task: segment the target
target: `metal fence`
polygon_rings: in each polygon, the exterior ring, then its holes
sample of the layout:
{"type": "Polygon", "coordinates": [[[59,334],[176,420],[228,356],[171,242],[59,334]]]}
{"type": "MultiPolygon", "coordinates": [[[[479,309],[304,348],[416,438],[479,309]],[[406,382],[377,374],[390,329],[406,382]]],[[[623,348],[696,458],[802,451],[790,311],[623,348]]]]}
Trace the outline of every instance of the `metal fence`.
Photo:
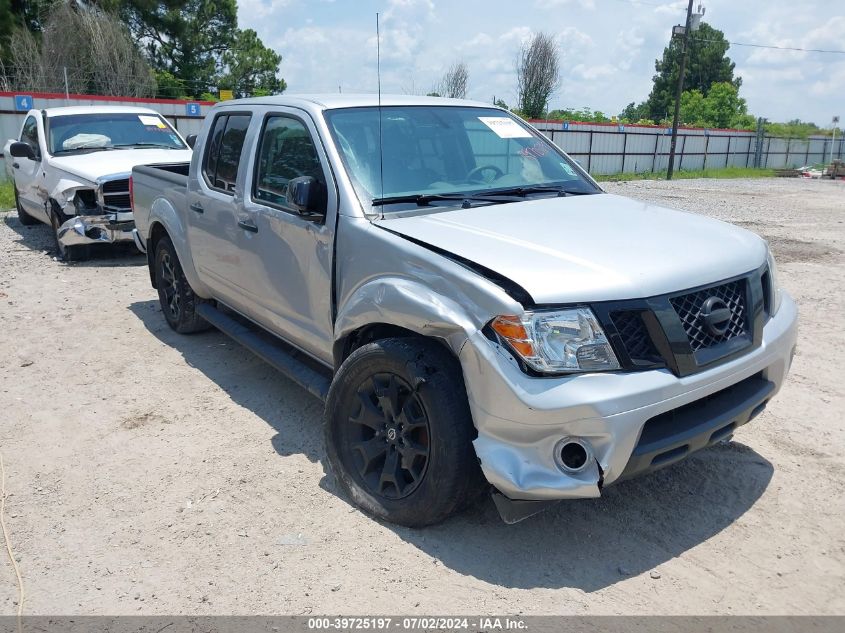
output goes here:
{"type": "MultiPolygon", "coordinates": [[[[764,135],[759,138],[755,132],[736,130],[709,130],[697,128],[683,128],[678,131],[675,170],[699,170],[707,168],[741,167],[790,168],[829,162],[831,156],[842,159],[845,154],[845,139],[817,136],[801,139],[780,138],[764,135]]],[[[667,170],[672,130],[664,127],[564,122],[534,121],[531,123],[593,174],[608,175],[623,173],[661,172],[667,170]]]]}
{"type": "MultiPolygon", "coordinates": [[[[735,130],[709,130],[694,128],[679,129],[675,169],[680,170],[695,170],[726,167],[750,167],[787,168],[828,162],[832,157],[845,158],[845,139],[839,137],[834,144],[830,137],[811,137],[803,140],[764,136],[758,138],[755,132],[735,130]]],[[[564,122],[534,121],[534,125],[566,151],[591,173],[603,175],[637,172],[666,171],[672,133],[669,128],[649,126],[564,122]]],[[[44,93],[0,92],[0,152],[7,139],[18,137],[27,110],[72,105],[124,105],[148,107],[161,113],[184,135],[199,133],[205,114],[213,104],[208,102],[84,95],[44,93]]]]}

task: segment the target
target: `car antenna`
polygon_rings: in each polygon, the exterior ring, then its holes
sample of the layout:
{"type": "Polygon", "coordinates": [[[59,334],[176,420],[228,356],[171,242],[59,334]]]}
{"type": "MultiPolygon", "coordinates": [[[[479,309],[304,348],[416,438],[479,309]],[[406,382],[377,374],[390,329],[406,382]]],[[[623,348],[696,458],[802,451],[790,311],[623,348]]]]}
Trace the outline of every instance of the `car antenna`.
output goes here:
{"type": "MultiPolygon", "coordinates": [[[[380,180],[380,198],[384,198],[383,160],[382,116],[381,95],[380,66],[380,41],[379,14],[377,11],[376,16],[377,44],[377,79],[378,101],[378,114],[379,144],[379,158],[380,180]]],[[[384,211],[382,206],[381,215],[384,220],[384,211]]]]}

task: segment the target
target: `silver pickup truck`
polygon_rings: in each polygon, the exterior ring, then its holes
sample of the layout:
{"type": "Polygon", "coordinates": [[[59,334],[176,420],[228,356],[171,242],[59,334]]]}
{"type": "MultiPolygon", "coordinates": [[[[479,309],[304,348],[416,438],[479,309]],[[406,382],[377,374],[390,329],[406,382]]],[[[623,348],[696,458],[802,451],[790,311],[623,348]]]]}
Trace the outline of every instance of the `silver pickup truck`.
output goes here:
{"type": "Polygon", "coordinates": [[[132,176],[137,242],[148,254],[150,276],[170,327],[185,334],[215,325],[325,401],[327,457],[343,492],[365,511],[392,522],[416,527],[441,521],[489,489],[504,520],[514,522],[560,500],[599,496],[604,486],[660,468],[724,439],[763,410],[785,380],[796,344],[796,304],[779,288],[774,261],[764,239],[724,222],[607,194],[569,157],[529,125],[505,111],[476,102],[420,97],[325,95],[238,100],[214,106],[206,120],[190,163],[135,167],[132,176]]]}

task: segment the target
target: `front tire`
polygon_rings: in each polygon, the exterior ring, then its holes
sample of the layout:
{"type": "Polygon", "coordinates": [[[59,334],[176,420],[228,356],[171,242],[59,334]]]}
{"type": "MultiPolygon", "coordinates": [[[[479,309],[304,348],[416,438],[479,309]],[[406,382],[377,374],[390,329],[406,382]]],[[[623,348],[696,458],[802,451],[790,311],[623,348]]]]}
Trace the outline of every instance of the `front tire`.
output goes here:
{"type": "Polygon", "coordinates": [[[14,195],[16,210],[21,224],[25,226],[30,226],[40,223],[37,219],[27,213],[23,208],[20,202],[18,190],[16,186],[14,186],[14,195]]]}
{"type": "Polygon", "coordinates": [[[472,443],[476,435],[459,364],[447,350],[434,341],[414,338],[391,338],[369,343],[354,351],[339,368],[328,395],[324,428],[329,462],[343,491],[365,512],[393,523],[414,527],[436,524],[465,508],[482,489],[483,479],[472,443]]]}
{"type": "Polygon", "coordinates": [[[67,218],[61,211],[56,203],[51,203],[50,222],[52,228],[57,257],[61,261],[68,262],[79,261],[87,258],[88,254],[88,248],[86,245],[66,246],[60,241],[58,233],[61,226],[67,218]]]}
{"type": "Polygon", "coordinates": [[[212,326],[197,314],[196,307],[205,300],[196,296],[185,276],[174,247],[169,237],[163,237],[156,243],[155,256],[155,276],[161,308],[167,322],[172,329],[179,333],[186,334],[207,330],[212,326]]]}

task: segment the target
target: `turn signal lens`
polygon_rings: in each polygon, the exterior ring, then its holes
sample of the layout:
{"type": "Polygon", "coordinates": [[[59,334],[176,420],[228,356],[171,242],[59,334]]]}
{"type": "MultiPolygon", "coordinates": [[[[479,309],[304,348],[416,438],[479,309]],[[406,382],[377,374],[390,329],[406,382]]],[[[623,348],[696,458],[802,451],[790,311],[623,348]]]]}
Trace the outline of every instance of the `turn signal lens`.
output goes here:
{"type": "Polygon", "coordinates": [[[529,335],[521,319],[516,316],[505,315],[497,317],[492,321],[491,325],[494,331],[498,334],[519,354],[523,357],[529,357],[535,355],[534,347],[529,335]]]}

